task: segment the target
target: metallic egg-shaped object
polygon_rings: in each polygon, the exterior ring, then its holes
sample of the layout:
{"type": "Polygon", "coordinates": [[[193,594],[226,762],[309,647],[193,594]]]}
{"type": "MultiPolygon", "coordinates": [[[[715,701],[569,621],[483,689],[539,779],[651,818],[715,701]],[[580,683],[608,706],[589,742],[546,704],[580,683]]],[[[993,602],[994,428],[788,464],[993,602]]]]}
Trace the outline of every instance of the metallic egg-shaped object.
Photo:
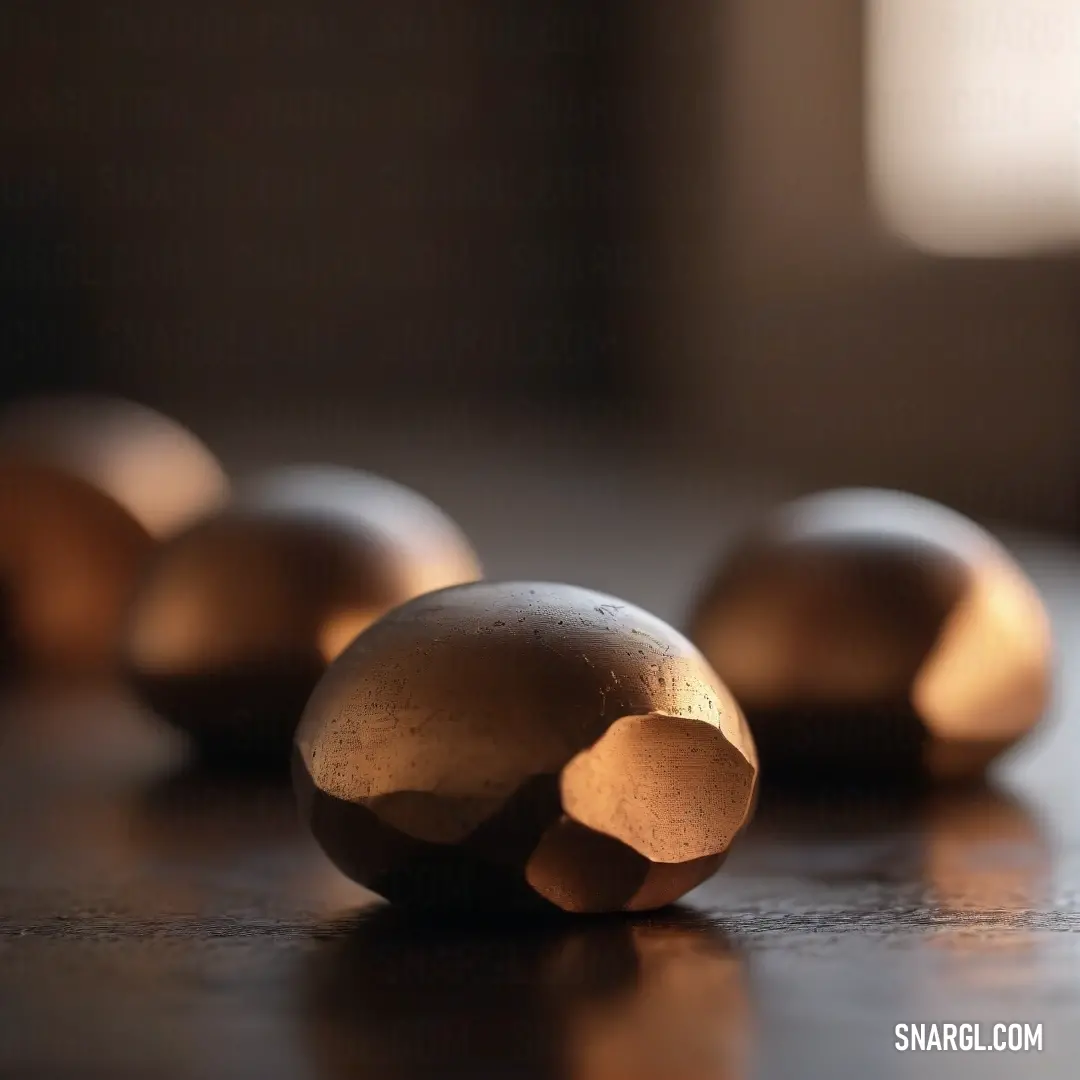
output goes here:
{"type": "Polygon", "coordinates": [[[123,666],[135,690],[155,711],[192,736],[204,756],[236,764],[286,762],[294,729],[308,697],[328,663],[364,628],[394,606],[430,590],[480,577],[478,558],[457,526],[428,499],[394,482],[362,472],[337,467],[297,466],[267,472],[240,489],[232,505],[163,545],[151,560],[132,604],[123,644],[123,666]]]}
{"type": "Polygon", "coordinates": [[[967,781],[979,777],[994,757],[1026,734],[1045,712],[1051,685],[1051,634],[1048,616],[1034,587],[1011,557],[989,534],[956,512],[922,498],[890,491],[853,489],[819,494],[790,502],[772,515],[724,560],[691,616],[689,633],[739,700],[754,734],[768,782],[804,786],[890,782],[967,781]]]}
{"type": "Polygon", "coordinates": [[[220,505],[227,496],[228,483],[214,457],[194,436],[171,420],[139,405],[111,398],[74,397],[28,401],[13,407],[0,420],[0,638],[11,663],[53,671],[90,673],[109,669],[126,606],[142,563],[158,541],[220,505]]]}
{"type": "Polygon", "coordinates": [[[694,647],[676,631],[639,608],[581,587],[537,583],[480,583],[435,592],[399,607],[363,634],[334,662],[313,693],[295,737],[294,777],[302,814],[328,855],[345,874],[393,902],[421,907],[528,909],[571,912],[642,911],[669,904],[713,874],[750,816],[756,791],[757,761],[752,741],[737,704],[694,647]]]}

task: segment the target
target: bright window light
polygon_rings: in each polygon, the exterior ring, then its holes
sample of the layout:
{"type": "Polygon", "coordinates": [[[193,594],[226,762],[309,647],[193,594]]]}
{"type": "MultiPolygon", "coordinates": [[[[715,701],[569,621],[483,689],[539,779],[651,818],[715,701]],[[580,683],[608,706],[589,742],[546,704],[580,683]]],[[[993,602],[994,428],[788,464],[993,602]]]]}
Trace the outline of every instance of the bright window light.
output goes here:
{"type": "Polygon", "coordinates": [[[871,187],[875,203],[889,230],[918,248],[941,255],[1019,255],[1070,247],[1080,243],[1080,0],[868,0],[868,147],[871,187]]]}

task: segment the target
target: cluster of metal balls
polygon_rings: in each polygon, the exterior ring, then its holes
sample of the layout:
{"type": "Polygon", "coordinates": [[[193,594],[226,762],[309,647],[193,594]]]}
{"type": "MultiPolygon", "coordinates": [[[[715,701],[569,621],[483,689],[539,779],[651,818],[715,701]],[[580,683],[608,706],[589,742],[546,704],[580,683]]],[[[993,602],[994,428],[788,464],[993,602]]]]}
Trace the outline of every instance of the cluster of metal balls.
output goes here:
{"type": "Polygon", "coordinates": [[[1024,574],[991,535],[945,507],[893,491],[844,491],[811,496],[780,507],[723,557],[681,633],[632,604],[570,584],[482,581],[479,560],[460,529],[428,499],[389,480],[342,468],[289,466],[231,484],[211,453],[191,434],[157,413],[118,401],[81,399],[22,406],[0,424],[0,628],[5,666],[20,671],[119,673],[152,709],[189,735],[200,755],[234,767],[291,767],[302,814],[330,859],[355,880],[399,905],[589,912],[653,910],[674,901],[714,873],[753,814],[760,777],[775,785],[936,784],[973,779],[1042,717],[1050,690],[1051,629],[1042,603],[1024,574]]]}

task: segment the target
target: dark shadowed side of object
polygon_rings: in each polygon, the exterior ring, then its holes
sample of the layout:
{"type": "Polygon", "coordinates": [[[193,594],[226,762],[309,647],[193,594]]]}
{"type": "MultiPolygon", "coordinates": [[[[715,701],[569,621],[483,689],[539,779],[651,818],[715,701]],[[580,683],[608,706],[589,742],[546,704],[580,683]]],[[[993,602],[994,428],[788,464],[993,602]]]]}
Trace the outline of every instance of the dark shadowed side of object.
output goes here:
{"type": "Polygon", "coordinates": [[[778,511],[725,560],[703,594],[690,621],[690,633],[745,709],[769,782],[809,787],[975,780],[998,754],[1025,735],[1040,719],[1049,698],[1051,647],[1049,620],[1034,587],[1001,546],[970,521],[937,504],[899,493],[852,489],[799,499],[778,511]]]}

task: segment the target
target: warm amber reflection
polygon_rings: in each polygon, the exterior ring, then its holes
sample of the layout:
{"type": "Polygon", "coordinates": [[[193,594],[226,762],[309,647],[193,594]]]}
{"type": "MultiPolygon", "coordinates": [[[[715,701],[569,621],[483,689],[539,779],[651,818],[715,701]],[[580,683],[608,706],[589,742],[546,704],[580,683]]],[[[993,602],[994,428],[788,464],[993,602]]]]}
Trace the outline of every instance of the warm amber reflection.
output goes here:
{"type": "Polygon", "coordinates": [[[933,823],[924,843],[924,867],[933,900],[946,919],[935,933],[934,944],[948,950],[950,978],[982,985],[1009,985],[1031,981],[1036,945],[1030,916],[1047,903],[1052,871],[1051,844],[1033,814],[1019,801],[984,789],[962,797],[938,798],[928,805],[927,816],[933,823]]]}
{"type": "Polygon", "coordinates": [[[375,1076],[388,1080],[435,1077],[497,1076],[583,1080],[716,1080],[746,1076],[751,1037],[751,1013],[742,961],[720,929],[692,913],[675,910],[668,917],[639,921],[619,917],[547,924],[453,925],[412,922],[388,908],[331,931],[335,938],[312,960],[308,1029],[311,1052],[324,1078],[375,1076]]]}
{"type": "Polygon", "coordinates": [[[937,903],[945,910],[962,913],[1001,913],[1029,911],[1045,900],[1051,867],[1051,847],[1035,816],[1018,799],[987,789],[936,797],[927,802],[925,812],[924,867],[937,903]]]}
{"type": "Polygon", "coordinates": [[[645,925],[631,927],[630,934],[636,954],[637,972],[635,987],[614,1000],[586,1003],[572,1013],[568,1022],[569,1076],[577,1080],[696,1080],[747,1075],[751,1042],[751,1015],[741,967],[733,954],[723,955],[717,941],[697,932],[645,925]]]}
{"type": "Polygon", "coordinates": [[[869,795],[840,799],[768,799],[749,831],[739,869],[744,873],[795,874],[826,883],[836,890],[835,905],[848,911],[853,923],[870,918],[895,934],[913,931],[941,952],[947,977],[980,983],[1014,983],[1030,980],[1036,926],[1054,917],[1047,910],[1053,863],[1052,846],[1037,817],[1016,795],[985,786],[921,796],[869,795]],[[881,887],[888,889],[889,911],[883,915],[881,887]]]}
{"type": "Polygon", "coordinates": [[[105,689],[93,694],[51,686],[25,687],[0,696],[0,858],[12,879],[26,885],[33,920],[53,918],[34,890],[59,887],[64,897],[109,913],[154,920],[201,911],[212,917],[221,916],[221,899],[234,886],[245,905],[254,894],[269,911],[291,904],[293,911],[331,911],[363,901],[365,893],[329,865],[298,820],[289,780],[260,773],[217,772],[184,760],[182,741],[164,725],[122,695],[105,689]]]}
{"type": "Polygon", "coordinates": [[[1044,896],[1051,864],[1051,847],[1037,817],[1017,795],[993,786],[982,786],[926,793],[846,793],[839,797],[795,797],[773,794],[764,799],[747,835],[748,858],[741,860],[745,868],[780,866],[785,861],[815,877],[815,868],[834,867],[839,863],[848,868],[844,878],[853,882],[880,878],[884,872],[898,887],[919,886],[922,905],[949,912],[970,913],[1031,910],[1044,896]],[[889,855],[888,867],[879,866],[875,861],[885,851],[889,855]]]}
{"type": "Polygon", "coordinates": [[[110,694],[84,695],[34,689],[0,698],[0,1069],[5,1076],[271,1076],[294,1047],[295,999],[280,974],[298,940],[320,915],[363,900],[363,894],[336,874],[298,825],[290,791],[189,771],[171,774],[176,743],[148,717],[110,694]]]}

